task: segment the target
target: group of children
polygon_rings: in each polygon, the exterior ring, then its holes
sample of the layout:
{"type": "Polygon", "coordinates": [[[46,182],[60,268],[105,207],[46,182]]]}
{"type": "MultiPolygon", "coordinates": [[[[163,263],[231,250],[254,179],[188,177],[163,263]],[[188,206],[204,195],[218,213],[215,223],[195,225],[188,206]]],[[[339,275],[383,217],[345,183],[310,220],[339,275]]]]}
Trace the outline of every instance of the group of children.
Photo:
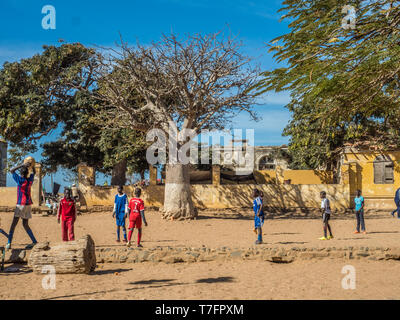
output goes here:
{"type": "MultiPolygon", "coordinates": [[[[264,223],[265,216],[263,210],[263,192],[257,189],[253,189],[253,210],[255,215],[254,220],[254,231],[257,235],[257,239],[256,244],[262,244],[262,227],[264,223]]],[[[329,223],[331,215],[331,211],[330,202],[327,196],[325,191],[320,192],[321,204],[321,209],[323,225],[323,229],[324,235],[318,240],[329,240],[334,238],[331,227],[329,223]]],[[[356,221],[357,221],[355,234],[359,234],[361,229],[362,234],[366,234],[365,222],[364,217],[364,199],[362,195],[360,190],[357,190],[357,195],[354,200],[355,204],[355,209],[356,221]]],[[[395,201],[397,209],[392,212],[393,217],[395,212],[398,212],[398,217],[400,220],[400,187],[396,193],[395,201]]]]}
{"type": "MultiPolygon", "coordinates": [[[[142,233],[142,222],[146,226],[148,225],[144,213],[144,201],[140,198],[141,194],[141,188],[136,188],[134,192],[135,196],[128,203],[128,198],[123,190],[123,186],[118,186],[118,192],[115,197],[112,217],[116,219],[117,231],[117,242],[121,242],[120,235],[120,231],[122,227],[124,241],[129,248],[131,245],[131,239],[135,228],[138,228],[137,247],[142,247],[141,243],[142,233]],[[127,236],[125,221],[128,216],[129,218],[129,226],[128,228],[129,232],[127,236]]],[[[60,202],[58,209],[58,216],[57,214],[58,224],[61,220],[62,238],[63,241],[71,241],[75,239],[74,234],[74,224],[76,220],[77,213],[74,198],[72,197],[70,189],[65,189],[64,193],[64,197],[60,202]]]]}
{"type": "MultiPolygon", "coordinates": [[[[14,232],[20,218],[26,231],[32,242],[25,248],[30,249],[38,242],[29,226],[29,221],[32,217],[32,208],[31,187],[33,183],[35,175],[35,169],[28,160],[22,164],[15,167],[10,170],[13,178],[17,185],[17,202],[12,223],[8,234],[1,228],[0,233],[7,237],[7,242],[6,249],[11,249],[14,232]],[[16,174],[18,169],[21,174],[16,174]]],[[[124,241],[129,247],[131,244],[131,238],[135,227],[138,229],[137,247],[142,247],[141,243],[142,231],[142,221],[146,227],[148,225],[144,213],[144,201],[140,199],[141,193],[140,187],[135,189],[135,197],[128,202],[127,195],[123,193],[123,188],[121,185],[118,189],[118,193],[115,197],[113,215],[116,219],[117,227],[117,241],[120,242],[120,228],[122,227],[124,234],[124,241]],[[126,232],[125,220],[129,215],[129,233],[127,238],[126,232]]],[[[65,188],[63,197],[58,205],[57,220],[61,225],[62,241],[75,241],[74,226],[77,216],[76,204],[71,189],[65,188]]]]}
{"type": "MultiPolygon", "coordinates": [[[[124,192],[122,186],[119,186],[114,202],[114,207],[112,215],[116,220],[117,230],[117,242],[121,242],[120,235],[120,229],[122,228],[124,240],[128,247],[131,246],[131,239],[135,228],[138,228],[137,243],[137,247],[142,247],[141,243],[142,233],[142,222],[146,226],[148,225],[144,214],[144,201],[140,198],[141,194],[141,188],[136,188],[134,192],[134,197],[128,201],[128,197],[124,192]],[[128,236],[126,230],[126,220],[129,216],[128,236]]],[[[0,233],[4,235],[9,239],[5,248],[10,249],[15,228],[20,218],[22,219],[24,228],[33,243],[26,247],[30,248],[37,243],[32,231],[29,226],[29,220],[32,216],[31,211],[32,200],[31,195],[31,187],[34,180],[35,172],[34,167],[30,174],[31,163],[27,162],[11,169],[12,176],[17,184],[17,203],[12,223],[8,234],[0,228],[0,233]],[[20,176],[15,172],[20,169],[20,176]]],[[[64,192],[64,197],[59,203],[57,217],[58,223],[61,223],[62,241],[71,241],[75,239],[74,232],[74,225],[77,215],[75,200],[70,189],[66,188],[64,192]]],[[[254,227],[254,231],[257,235],[257,239],[256,244],[263,244],[262,229],[265,217],[263,209],[263,191],[254,188],[253,193],[254,227]]],[[[334,238],[329,222],[331,214],[331,206],[324,190],[320,194],[324,236],[318,239],[323,240],[329,240],[334,238]]],[[[355,206],[355,212],[357,223],[355,233],[362,233],[366,234],[364,215],[364,199],[359,189],[354,200],[355,206]]],[[[392,212],[392,217],[396,211],[400,220],[400,188],[396,191],[395,202],[397,209],[392,212]]]]}
{"type": "MultiPolygon", "coordinates": [[[[330,203],[326,196],[326,192],[322,191],[320,194],[321,200],[321,207],[323,223],[324,236],[318,239],[323,240],[329,240],[334,238],[332,232],[329,222],[331,213],[330,203]],[[327,236],[327,231],[329,231],[329,236],[327,236]]],[[[361,230],[361,232],[366,235],[366,231],[364,215],[364,198],[361,193],[361,190],[357,190],[357,194],[354,200],[355,207],[356,225],[356,229],[353,234],[359,234],[361,230]]]]}
{"type": "Polygon", "coordinates": [[[120,229],[122,228],[123,232],[124,240],[128,247],[131,246],[131,240],[135,227],[138,229],[137,243],[137,247],[142,247],[141,243],[142,231],[142,222],[146,226],[148,226],[144,213],[144,201],[140,198],[141,194],[141,188],[136,188],[134,192],[135,197],[128,202],[128,197],[123,191],[123,186],[118,186],[118,192],[115,197],[114,203],[113,216],[116,220],[117,230],[117,242],[120,242],[120,229]],[[127,237],[125,221],[129,215],[129,226],[128,228],[129,232],[127,237]]]}
{"type": "MultiPolygon", "coordinates": [[[[322,191],[320,194],[321,200],[321,209],[322,213],[323,223],[324,236],[318,239],[323,240],[328,240],[333,239],[333,236],[331,228],[329,224],[330,217],[331,213],[330,203],[326,196],[326,192],[322,191]],[[327,236],[327,231],[329,231],[329,236],[327,236]]],[[[356,229],[353,234],[359,234],[361,230],[361,232],[366,235],[366,231],[364,215],[364,198],[361,193],[361,190],[357,190],[357,194],[354,200],[355,207],[356,225],[356,229]]]]}

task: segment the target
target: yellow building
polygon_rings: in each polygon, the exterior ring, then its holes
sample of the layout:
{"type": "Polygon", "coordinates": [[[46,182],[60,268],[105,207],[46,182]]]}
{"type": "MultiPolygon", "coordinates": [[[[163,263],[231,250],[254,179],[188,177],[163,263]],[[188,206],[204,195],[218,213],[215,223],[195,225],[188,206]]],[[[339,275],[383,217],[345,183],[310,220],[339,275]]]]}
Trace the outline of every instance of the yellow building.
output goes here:
{"type": "Polygon", "coordinates": [[[342,156],[342,165],[349,165],[349,179],[351,199],[352,204],[358,188],[361,190],[365,200],[366,209],[380,209],[389,210],[395,208],[394,199],[395,192],[400,186],[400,151],[394,151],[382,152],[366,150],[358,150],[351,148],[347,148],[342,156]]]}
{"type": "MultiPolygon", "coordinates": [[[[200,208],[217,209],[252,207],[252,190],[256,188],[263,191],[265,202],[268,207],[279,209],[298,208],[320,208],[320,191],[326,191],[330,200],[333,209],[342,212],[354,207],[354,198],[358,189],[362,190],[367,210],[392,210],[396,207],[393,200],[395,192],[400,186],[400,151],[383,152],[363,151],[352,149],[347,149],[342,153],[340,170],[338,178],[333,180],[333,173],[329,171],[317,170],[289,170],[278,165],[272,170],[254,170],[254,181],[227,183],[223,178],[220,166],[213,166],[209,173],[210,181],[206,184],[192,184],[192,194],[195,205],[200,208]]],[[[81,204],[87,207],[112,206],[117,187],[95,185],[95,169],[82,164],[78,168],[80,199],[81,204]]],[[[164,185],[157,185],[157,168],[150,166],[150,185],[144,188],[143,196],[146,202],[147,206],[162,207],[164,198],[164,185]]],[[[16,187],[0,187],[0,207],[14,207],[16,199],[16,187]]],[[[32,195],[35,206],[40,206],[40,174],[37,174],[32,189],[32,195]]],[[[130,196],[133,192],[134,186],[126,186],[125,190],[130,196]]],[[[36,172],[40,172],[40,163],[37,164],[36,172]]]]}

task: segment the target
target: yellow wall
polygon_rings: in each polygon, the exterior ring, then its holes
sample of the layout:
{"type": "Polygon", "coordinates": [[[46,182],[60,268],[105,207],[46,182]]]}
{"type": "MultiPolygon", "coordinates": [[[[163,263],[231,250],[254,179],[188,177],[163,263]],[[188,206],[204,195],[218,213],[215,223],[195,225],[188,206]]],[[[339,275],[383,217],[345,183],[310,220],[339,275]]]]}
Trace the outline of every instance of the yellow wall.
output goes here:
{"type": "Polygon", "coordinates": [[[283,172],[284,180],[291,180],[291,184],[329,184],[333,182],[333,173],[329,171],[315,170],[286,170],[283,172]]]}
{"type": "Polygon", "coordinates": [[[366,208],[394,209],[394,202],[393,200],[395,192],[400,186],[400,151],[383,153],[391,158],[394,163],[394,184],[374,184],[374,169],[373,162],[377,156],[382,155],[382,153],[376,152],[349,152],[344,155],[344,162],[352,164],[352,178],[350,182],[351,193],[351,197],[353,200],[357,189],[361,189],[365,200],[366,208]]]}
{"type": "MultiPolygon", "coordinates": [[[[344,209],[348,208],[349,204],[348,200],[349,196],[346,186],[337,184],[325,185],[280,185],[276,184],[258,185],[241,185],[191,185],[194,205],[199,208],[218,209],[251,207],[253,200],[251,196],[254,188],[258,188],[264,192],[264,204],[268,207],[288,208],[295,207],[312,207],[319,208],[320,204],[320,200],[319,195],[322,190],[326,191],[331,202],[332,208],[337,209],[344,209]]],[[[88,187],[83,196],[88,207],[99,205],[102,206],[112,206],[117,192],[116,187],[99,187],[88,187]]],[[[143,198],[147,207],[161,207],[164,199],[164,186],[150,186],[143,188],[143,198]]],[[[129,197],[132,197],[134,187],[126,186],[125,191],[129,197]]]]}
{"type": "Polygon", "coordinates": [[[0,207],[12,207],[16,205],[17,199],[17,188],[15,187],[0,187],[0,207]]]}
{"type": "Polygon", "coordinates": [[[276,183],[276,171],[274,170],[254,170],[253,174],[258,185],[259,184],[265,184],[276,183]]]}
{"type": "MultiPolygon", "coordinates": [[[[107,186],[89,186],[83,190],[81,190],[83,198],[80,203],[89,207],[96,206],[113,206],[114,202],[115,195],[117,194],[117,187],[107,186]]],[[[164,186],[156,185],[152,185],[147,187],[142,188],[143,192],[142,197],[146,204],[146,206],[153,207],[161,207],[163,203],[164,199],[164,186]]],[[[130,199],[133,197],[135,186],[124,186],[124,191],[130,199]]]]}
{"type": "MultiPolygon", "coordinates": [[[[332,184],[332,172],[305,170],[284,170],[278,166],[276,170],[255,170],[254,174],[257,184],[244,184],[218,185],[219,181],[214,176],[218,173],[216,168],[213,169],[213,184],[200,184],[191,186],[194,202],[197,207],[214,209],[251,207],[251,193],[254,188],[263,189],[265,196],[265,206],[285,208],[292,207],[319,207],[319,192],[325,190],[332,201],[332,208],[342,209],[352,207],[355,194],[357,189],[361,189],[366,201],[366,209],[394,209],[393,197],[396,190],[400,185],[400,151],[385,153],[394,161],[394,184],[374,184],[374,177],[373,160],[381,154],[377,152],[347,152],[343,156],[343,164],[341,168],[341,184],[332,184]],[[283,180],[292,180],[290,185],[283,184],[283,180]]],[[[92,186],[93,180],[79,185],[82,196],[82,204],[89,207],[98,206],[112,206],[116,192],[116,187],[92,186]]],[[[159,185],[151,185],[144,189],[143,197],[147,206],[161,207],[164,199],[164,187],[159,185]]],[[[0,207],[14,207],[16,200],[16,187],[0,187],[0,207]]],[[[125,186],[126,192],[130,198],[133,194],[133,186],[125,186]]],[[[40,183],[35,182],[33,192],[39,193],[40,183]]]]}
{"type": "Polygon", "coordinates": [[[255,178],[258,184],[265,184],[276,183],[278,177],[278,181],[282,182],[285,180],[291,180],[290,184],[328,184],[333,183],[333,173],[329,171],[315,170],[259,170],[255,170],[254,173],[255,178]],[[282,177],[279,176],[282,175],[282,177]]]}

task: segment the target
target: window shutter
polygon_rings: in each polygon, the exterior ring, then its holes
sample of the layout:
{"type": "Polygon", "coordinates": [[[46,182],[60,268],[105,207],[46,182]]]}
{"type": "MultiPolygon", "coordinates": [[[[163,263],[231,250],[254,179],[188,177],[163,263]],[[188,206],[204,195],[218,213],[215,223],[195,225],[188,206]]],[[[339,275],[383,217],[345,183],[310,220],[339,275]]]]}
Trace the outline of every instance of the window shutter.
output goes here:
{"type": "Polygon", "coordinates": [[[393,164],[391,163],[387,164],[385,164],[385,182],[383,183],[389,184],[393,184],[394,182],[394,172],[393,164]]]}
{"type": "Polygon", "coordinates": [[[385,173],[384,175],[385,166],[383,162],[375,162],[374,165],[374,183],[377,184],[385,184],[384,179],[385,173]]]}
{"type": "Polygon", "coordinates": [[[394,166],[393,162],[389,156],[381,155],[377,157],[376,158],[373,164],[374,166],[374,183],[377,184],[393,184],[394,182],[394,166]]]}

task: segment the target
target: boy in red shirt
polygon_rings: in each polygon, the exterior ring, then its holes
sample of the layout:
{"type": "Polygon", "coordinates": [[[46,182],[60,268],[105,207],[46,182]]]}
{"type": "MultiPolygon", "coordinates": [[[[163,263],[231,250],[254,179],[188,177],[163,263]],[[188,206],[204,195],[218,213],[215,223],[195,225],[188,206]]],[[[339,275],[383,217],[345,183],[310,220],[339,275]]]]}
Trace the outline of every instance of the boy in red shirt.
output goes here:
{"type": "Polygon", "coordinates": [[[131,243],[131,239],[135,226],[138,230],[137,247],[143,247],[140,243],[142,234],[142,219],[146,227],[148,225],[145,218],[144,213],[144,201],[140,198],[141,192],[141,188],[135,188],[135,197],[131,199],[129,203],[128,210],[130,214],[129,218],[130,222],[128,230],[129,230],[127,247],[130,247],[131,243]]]}
{"type": "Polygon", "coordinates": [[[65,189],[64,194],[64,198],[60,202],[58,210],[58,216],[57,214],[58,223],[60,223],[60,215],[61,217],[62,237],[63,241],[74,241],[74,223],[76,219],[76,212],[75,203],[71,195],[71,189],[65,189]]]}

